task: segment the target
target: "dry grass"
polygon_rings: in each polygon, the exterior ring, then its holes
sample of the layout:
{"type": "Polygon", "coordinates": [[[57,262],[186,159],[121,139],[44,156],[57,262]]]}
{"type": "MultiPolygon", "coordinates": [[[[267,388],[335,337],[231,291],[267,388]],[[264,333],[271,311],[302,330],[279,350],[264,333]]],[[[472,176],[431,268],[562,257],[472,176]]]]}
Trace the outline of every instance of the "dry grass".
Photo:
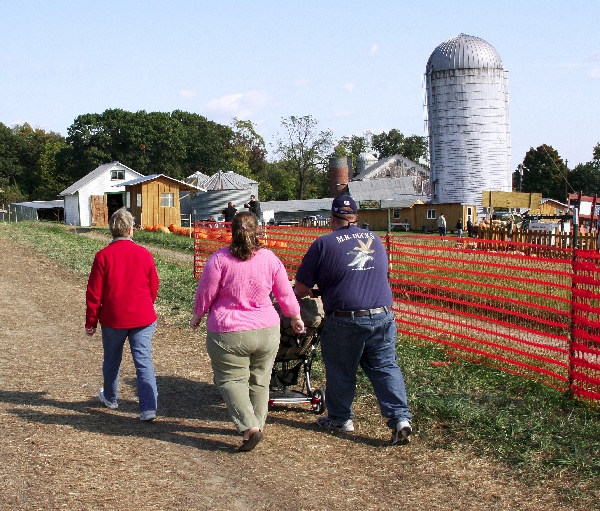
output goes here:
{"type": "Polygon", "coordinates": [[[575,503],[564,503],[553,490],[521,484],[510,470],[461,446],[452,451],[416,440],[402,449],[388,446],[388,432],[369,396],[357,403],[356,433],[340,437],[316,429],[312,412],[300,408],[278,409],[270,413],[264,441],[252,453],[236,453],[239,439],[211,382],[212,377],[201,334],[191,332],[162,316],[155,338],[154,352],[159,387],[160,419],[150,424],[139,422],[132,363],[128,357],[123,364],[120,408],[114,412],[101,407],[95,395],[101,383],[101,352],[99,338],[88,339],[83,332],[85,281],[26,248],[6,239],[0,225],[0,456],[0,510],[77,509],[294,510],[399,509],[466,510],[577,510],[575,503]]]}

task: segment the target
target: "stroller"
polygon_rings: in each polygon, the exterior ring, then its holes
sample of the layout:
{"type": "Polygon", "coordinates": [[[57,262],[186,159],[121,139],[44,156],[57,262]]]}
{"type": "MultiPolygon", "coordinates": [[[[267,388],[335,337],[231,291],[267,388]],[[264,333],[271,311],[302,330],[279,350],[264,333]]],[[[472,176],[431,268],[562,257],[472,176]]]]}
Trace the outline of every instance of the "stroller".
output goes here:
{"type": "Polygon", "coordinates": [[[320,338],[324,314],[320,298],[313,299],[307,297],[299,300],[302,318],[305,324],[306,329],[305,333],[296,334],[291,327],[291,320],[283,315],[278,304],[274,304],[280,315],[280,344],[275,360],[270,383],[269,407],[278,404],[292,404],[303,403],[310,404],[314,413],[321,414],[325,411],[325,392],[320,389],[312,389],[310,375],[313,360],[320,338]],[[300,371],[303,372],[303,382],[299,386],[300,371]],[[299,390],[290,389],[291,386],[301,389],[299,390]]]}

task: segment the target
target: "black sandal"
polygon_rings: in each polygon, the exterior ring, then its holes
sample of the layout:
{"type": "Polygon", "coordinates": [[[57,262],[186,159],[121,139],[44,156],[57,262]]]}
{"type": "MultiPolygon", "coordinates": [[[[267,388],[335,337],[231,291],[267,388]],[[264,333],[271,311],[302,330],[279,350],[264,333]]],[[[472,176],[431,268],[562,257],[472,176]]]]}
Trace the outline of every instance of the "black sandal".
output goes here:
{"type": "Polygon", "coordinates": [[[253,450],[256,446],[261,440],[263,436],[262,431],[258,430],[250,436],[247,440],[243,440],[241,445],[238,448],[239,451],[244,451],[244,452],[253,450]]]}

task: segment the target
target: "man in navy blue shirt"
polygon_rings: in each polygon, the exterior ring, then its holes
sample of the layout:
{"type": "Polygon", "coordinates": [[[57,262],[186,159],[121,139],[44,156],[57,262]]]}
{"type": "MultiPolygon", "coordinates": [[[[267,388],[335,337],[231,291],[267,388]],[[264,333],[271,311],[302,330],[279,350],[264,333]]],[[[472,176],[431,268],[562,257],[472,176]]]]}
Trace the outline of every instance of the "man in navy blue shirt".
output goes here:
{"type": "Polygon", "coordinates": [[[358,210],[355,202],[349,195],[335,197],[332,204],[331,223],[334,232],[316,239],[305,255],[296,275],[295,289],[298,297],[313,296],[312,288],[316,285],[321,293],[326,317],[321,337],[322,353],[326,371],[326,400],[328,415],[318,418],[317,425],[329,429],[344,432],[354,432],[352,405],[356,389],[356,377],[359,364],[372,384],[383,415],[392,431],[392,444],[406,444],[410,441],[412,417],[408,407],[403,375],[397,363],[396,347],[397,331],[392,307],[393,298],[387,275],[388,269],[387,253],[378,235],[357,226],[358,210]]]}

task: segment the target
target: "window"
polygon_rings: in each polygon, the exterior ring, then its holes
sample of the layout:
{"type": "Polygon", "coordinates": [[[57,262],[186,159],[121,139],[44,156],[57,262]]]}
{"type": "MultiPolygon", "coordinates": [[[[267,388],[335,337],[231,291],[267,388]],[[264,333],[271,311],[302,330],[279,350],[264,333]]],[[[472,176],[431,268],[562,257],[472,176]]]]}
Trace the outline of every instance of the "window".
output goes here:
{"type": "Polygon", "coordinates": [[[427,212],[427,219],[436,219],[436,213],[435,209],[428,209],[427,212]]]}
{"type": "Polygon", "coordinates": [[[397,220],[398,219],[400,218],[400,210],[398,209],[394,209],[393,212],[393,218],[397,220]]]}
{"type": "Polygon", "coordinates": [[[111,180],[124,180],[125,178],[125,174],[123,170],[112,170],[111,173],[111,180]]]}
{"type": "Polygon", "coordinates": [[[161,193],[161,207],[174,207],[174,193],[161,193]]]}
{"type": "Polygon", "coordinates": [[[136,203],[137,207],[141,207],[142,205],[142,194],[138,193],[137,195],[136,193],[136,203]]]}
{"type": "Polygon", "coordinates": [[[467,209],[467,215],[468,217],[472,217],[473,216],[472,213],[472,209],[473,208],[469,207],[467,209]]]}

